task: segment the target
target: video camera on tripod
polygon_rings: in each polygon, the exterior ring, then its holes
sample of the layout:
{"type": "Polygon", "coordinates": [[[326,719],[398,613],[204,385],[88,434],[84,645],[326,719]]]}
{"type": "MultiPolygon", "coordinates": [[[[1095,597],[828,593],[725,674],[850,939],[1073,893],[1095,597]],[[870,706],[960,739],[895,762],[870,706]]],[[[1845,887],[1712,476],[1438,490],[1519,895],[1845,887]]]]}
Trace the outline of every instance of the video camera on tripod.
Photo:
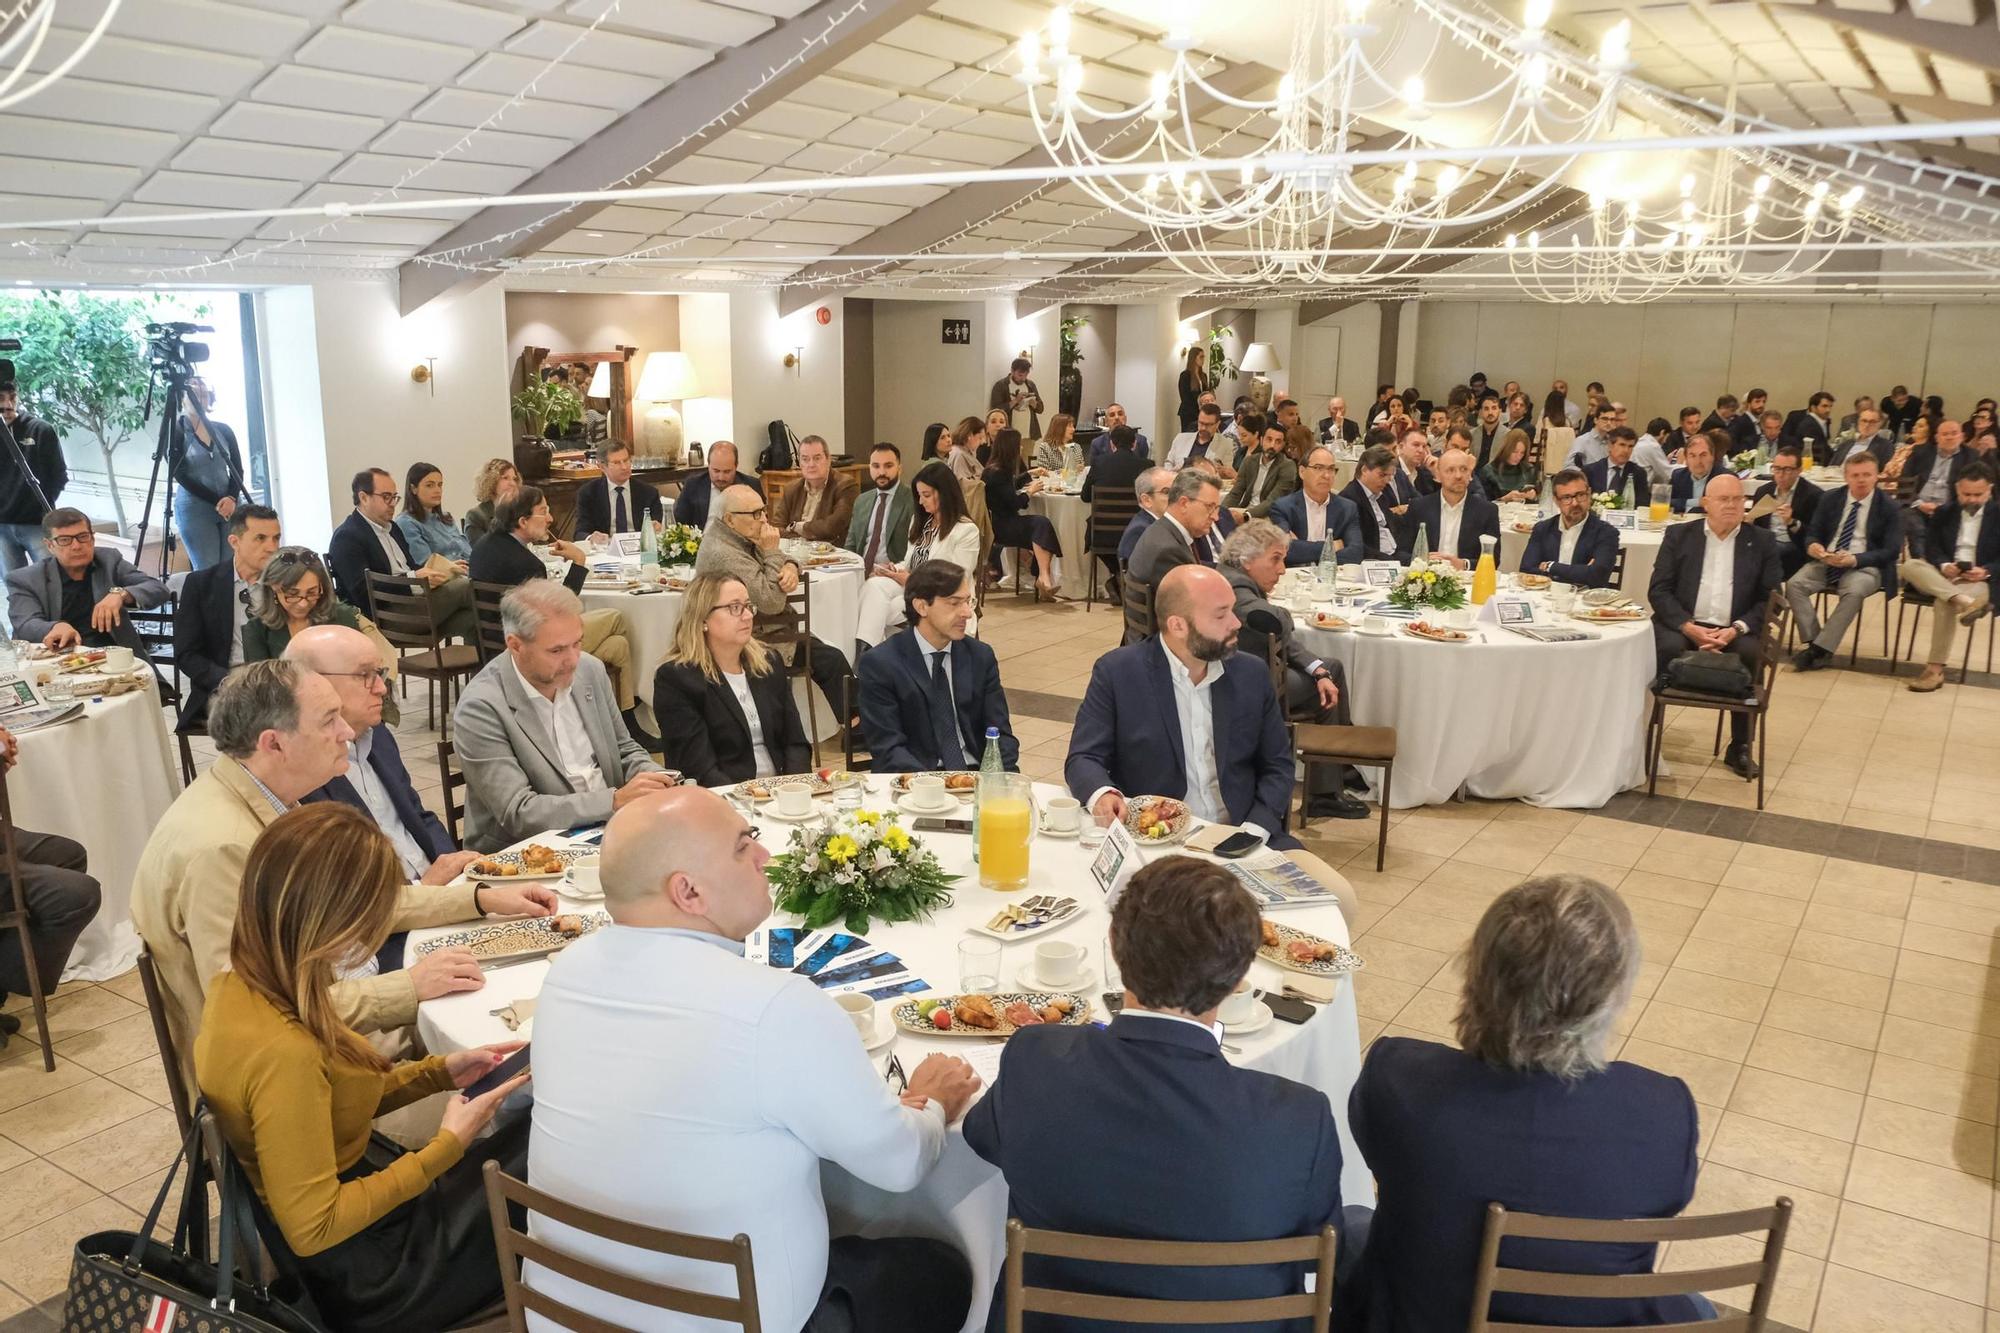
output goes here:
{"type": "MultiPolygon", "coordinates": [[[[143,331],[151,369],[144,416],[152,417],[155,387],[163,381],[167,392],[160,413],[159,432],[146,497],[137,532],[138,548],[143,551],[163,468],[168,465],[173,440],[185,403],[191,403],[204,421],[211,402],[190,390],[190,381],[197,377],[196,366],[209,359],[210,349],[206,343],[191,340],[190,334],[212,332],[214,327],[185,321],[148,323],[143,331]]],[[[162,505],[163,531],[160,552],[161,574],[165,576],[174,540],[172,498],[175,482],[169,467],[166,492],[162,505]]],[[[234,488],[248,494],[243,478],[226,454],[222,456],[234,488]]]]}
{"type": "Polygon", "coordinates": [[[182,384],[195,373],[194,366],[207,360],[210,354],[207,344],[189,340],[189,334],[213,332],[213,327],[184,321],[147,324],[144,330],[150,359],[155,373],[182,384]]]}

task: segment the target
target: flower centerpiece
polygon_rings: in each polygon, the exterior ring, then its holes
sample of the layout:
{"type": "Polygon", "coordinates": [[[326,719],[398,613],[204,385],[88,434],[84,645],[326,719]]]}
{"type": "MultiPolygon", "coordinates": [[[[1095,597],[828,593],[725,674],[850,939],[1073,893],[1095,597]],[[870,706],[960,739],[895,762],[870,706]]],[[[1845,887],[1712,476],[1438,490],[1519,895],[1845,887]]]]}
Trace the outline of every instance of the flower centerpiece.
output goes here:
{"type": "Polygon", "coordinates": [[[1454,610],[1468,605],[1466,591],[1449,566],[1441,566],[1419,561],[1414,563],[1401,574],[1388,593],[1387,599],[1392,605],[1407,609],[1429,608],[1439,610],[1454,610]]]}
{"type": "Polygon", "coordinates": [[[1736,453],[1730,457],[1729,462],[1732,470],[1740,474],[1747,474],[1755,470],[1761,462],[1760,452],[1756,447],[1736,453]]]}
{"type": "Polygon", "coordinates": [[[1622,493],[1613,491],[1595,492],[1592,497],[1592,502],[1594,510],[1615,510],[1624,508],[1624,497],[1622,493]]]}
{"type": "Polygon", "coordinates": [[[677,523],[670,523],[659,528],[658,547],[660,560],[663,565],[691,565],[695,562],[701,543],[702,530],[694,525],[677,523]]]}
{"type": "Polygon", "coordinates": [[[865,933],[873,920],[896,922],[923,919],[952,902],[949,886],[959,878],[944,872],[935,855],[899,826],[898,815],[859,810],[836,817],[828,828],[795,827],[785,851],[771,859],[766,869],[780,910],[800,914],[807,928],[819,928],[843,917],[848,930],[865,933]]]}

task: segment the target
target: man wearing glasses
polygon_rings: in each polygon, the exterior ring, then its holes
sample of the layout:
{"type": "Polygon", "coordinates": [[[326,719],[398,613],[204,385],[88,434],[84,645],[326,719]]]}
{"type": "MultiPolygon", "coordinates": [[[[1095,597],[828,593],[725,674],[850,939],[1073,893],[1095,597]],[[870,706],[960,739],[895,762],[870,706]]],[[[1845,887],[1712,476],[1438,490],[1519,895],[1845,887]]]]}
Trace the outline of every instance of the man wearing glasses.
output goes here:
{"type": "Polygon", "coordinates": [[[56,651],[118,645],[144,656],[143,642],[124,612],[129,607],[148,609],[164,604],[168,594],[164,584],[140,570],[116,550],[98,551],[88,515],[66,506],[46,513],[41,525],[49,557],[8,573],[9,615],[15,637],[56,651]]]}
{"type": "Polygon", "coordinates": [[[434,611],[442,637],[472,640],[477,632],[469,580],[448,569],[413,565],[407,538],[394,521],[400,496],[392,476],[382,469],[367,469],[354,475],[351,486],[355,509],[334,532],[329,549],[335,589],[341,600],[365,612],[371,608],[367,576],[371,573],[422,578],[432,591],[434,611]]]}
{"type": "Polygon", "coordinates": [[[1327,446],[1316,446],[1309,451],[1299,469],[1300,489],[1275,501],[1267,512],[1268,519],[1287,531],[1293,539],[1286,555],[1287,566],[1317,565],[1330,543],[1339,563],[1358,563],[1367,556],[1358,510],[1351,501],[1333,493],[1337,470],[1334,454],[1327,446]]]}
{"type": "Polygon", "coordinates": [[[1753,498],[1753,507],[1760,505],[1768,498],[1775,507],[1755,520],[1755,525],[1770,533],[1777,545],[1784,577],[1788,579],[1806,563],[1805,536],[1823,491],[1819,487],[1802,478],[1802,451],[1800,446],[1789,444],[1780,447],[1772,457],[1770,464],[1771,480],[1760,487],[1753,498]]]}

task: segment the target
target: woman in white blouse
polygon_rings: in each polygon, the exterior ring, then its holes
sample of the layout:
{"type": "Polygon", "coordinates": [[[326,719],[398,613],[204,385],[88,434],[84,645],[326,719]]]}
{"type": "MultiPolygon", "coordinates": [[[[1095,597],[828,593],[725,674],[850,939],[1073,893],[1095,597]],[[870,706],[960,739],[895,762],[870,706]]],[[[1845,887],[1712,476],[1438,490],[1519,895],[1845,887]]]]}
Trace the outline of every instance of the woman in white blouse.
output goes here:
{"type": "Polygon", "coordinates": [[[856,635],[861,643],[872,648],[905,622],[903,586],[909,572],[927,560],[948,560],[969,571],[978,568],[981,540],[977,525],[967,514],[964,493],[948,464],[934,460],[918,472],[912,484],[916,501],[906,558],[901,564],[877,563],[861,590],[856,635]]]}
{"type": "Polygon", "coordinates": [[[755,617],[746,586],[737,579],[709,575],[696,578],[687,587],[672,646],[656,672],[653,700],[667,766],[680,770],[685,779],[707,787],[811,769],[810,749],[781,657],[754,636],[755,617]]]}

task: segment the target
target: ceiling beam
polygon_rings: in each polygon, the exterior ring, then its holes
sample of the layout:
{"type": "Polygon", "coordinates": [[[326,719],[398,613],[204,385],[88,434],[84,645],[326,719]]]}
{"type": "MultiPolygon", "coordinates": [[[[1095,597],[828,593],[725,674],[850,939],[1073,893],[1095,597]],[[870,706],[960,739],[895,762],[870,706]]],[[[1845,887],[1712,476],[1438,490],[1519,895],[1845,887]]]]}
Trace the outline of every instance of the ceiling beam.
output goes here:
{"type": "MultiPolygon", "coordinates": [[[[786,279],[779,300],[780,315],[788,315],[824,297],[824,287],[839,284],[865,270],[871,275],[890,266],[878,261],[840,261],[840,252],[904,254],[926,251],[986,218],[1002,214],[1026,202],[1049,187],[1046,182],[997,181],[958,188],[886,224],[786,279]]],[[[1227,95],[1246,99],[1276,80],[1277,74],[1261,65],[1237,65],[1208,80],[1227,95]]],[[[1052,165],[1046,150],[1039,145],[996,169],[1017,170],[1052,165]]],[[[1098,149],[1141,121],[1092,126],[1086,134],[1098,149]]],[[[1190,102],[1191,117],[1207,114],[1215,106],[1190,102]]]]}
{"type": "MultiPolygon", "coordinates": [[[[930,0],[823,0],[744,44],[721,51],[709,63],[685,75],[605,129],[578,144],[517,188],[523,194],[600,190],[642,169],[651,177],[700,150],[741,121],[769,107],[842,60],[929,8],[930,0]],[[729,123],[690,137],[662,155],[661,148],[682,138],[690,126],[704,126],[727,114],[729,123]]],[[[424,262],[425,256],[473,247],[482,263],[521,257],[545,246],[549,238],[580,226],[608,204],[592,202],[554,211],[550,205],[488,207],[473,214],[398,268],[399,304],[405,315],[449,291],[489,280],[490,272],[424,262]]]]}
{"type": "Polygon", "coordinates": [[[2000,67],[2000,31],[1990,22],[1969,25],[1923,18],[1908,10],[1890,13],[1841,8],[1822,0],[1818,4],[1786,5],[1785,13],[1815,18],[1831,24],[1882,36],[1930,52],[1988,68],[2000,67]]]}

